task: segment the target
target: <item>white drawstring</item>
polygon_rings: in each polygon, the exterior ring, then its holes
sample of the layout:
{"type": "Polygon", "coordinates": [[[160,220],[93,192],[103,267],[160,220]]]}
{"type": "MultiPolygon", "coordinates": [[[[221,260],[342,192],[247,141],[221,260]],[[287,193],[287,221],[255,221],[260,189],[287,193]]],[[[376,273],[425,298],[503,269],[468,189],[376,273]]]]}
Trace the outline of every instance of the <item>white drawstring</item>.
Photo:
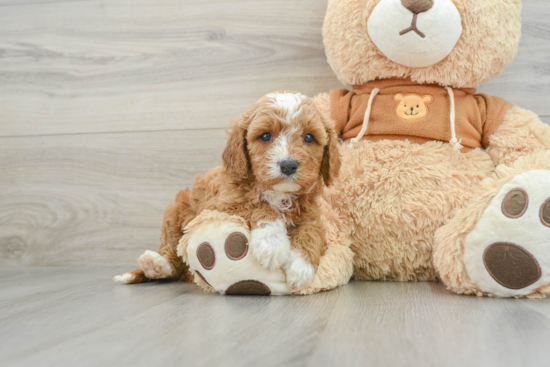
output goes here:
{"type": "MultiPolygon", "coordinates": [[[[450,113],[451,131],[451,139],[449,142],[453,147],[454,149],[459,151],[465,147],[461,145],[462,139],[458,140],[456,134],[456,125],[455,127],[456,118],[455,101],[453,89],[449,87],[445,87],[449,95],[451,107],[450,113]]],[[[361,140],[367,131],[371,113],[372,108],[372,104],[374,97],[378,94],[380,90],[376,88],[371,92],[366,111],[364,117],[362,128],[357,137],[350,140],[350,145],[354,144],[361,140]]]]}
{"type": "Polygon", "coordinates": [[[456,116],[455,105],[455,101],[453,89],[450,87],[445,87],[448,92],[450,98],[451,108],[450,114],[451,130],[452,139],[449,142],[453,147],[456,150],[460,151],[463,147],[461,144],[462,139],[458,140],[457,141],[455,122],[456,116]]]}
{"type": "Polygon", "coordinates": [[[374,98],[379,92],[380,91],[378,88],[374,88],[371,92],[366,111],[364,117],[362,128],[360,132],[357,136],[357,137],[350,140],[350,145],[352,145],[356,143],[361,140],[367,131],[372,107],[372,103],[374,98]]]}

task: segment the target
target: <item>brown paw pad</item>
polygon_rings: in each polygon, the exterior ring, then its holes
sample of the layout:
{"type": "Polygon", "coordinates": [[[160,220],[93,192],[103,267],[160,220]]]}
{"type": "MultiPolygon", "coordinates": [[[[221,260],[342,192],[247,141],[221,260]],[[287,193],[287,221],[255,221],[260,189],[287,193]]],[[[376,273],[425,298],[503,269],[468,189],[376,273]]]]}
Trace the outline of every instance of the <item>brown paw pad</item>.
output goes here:
{"type": "Polygon", "coordinates": [[[225,252],[228,258],[235,261],[240,260],[246,256],[248,251],[248,240],[242,233],[236,232],[228,236],[225,243],[225,252]]]}
{"type": "Polygon", "coordinates": [[[253,280],[245,280],[236,283],[227,288],[225,292],[226,295],[270,295],[271,291],[268,286],[261,282],[253,280]]]}
{"type": "Polygon", "coordinates": [[[207,270],[211,270],[215,265],[216,259],[215,252],[212,246],[207,242],[203,242],[197,249],[197,257],[202,266],[207,270]]]}
{"type": "Polygon", "coordinates": [[[509,218],[515,219],[520,217],[524,215],[528,207],[529,201],[528,195],[525,190],[517,188],[512,190],[507,194],[502,203],[502,210],[503,214],[509,218]]]}
{"type": "Polygon", "coordinates": [[[548,227],[550,227],[550,197],[542,206],[540,210],[540,217],[543,224],[544,225],[548,227]]]}
{"type": "Polygon", "coordinates": [[[494,280],[503,286],[510,289],[521,289],[527,287],[541,278],[541,270],[537,261],[532,254],[520,246],[511,243],[499,242],[491,245],[485,249],[483,256],[484,263],[487,270],[494,280]]]}

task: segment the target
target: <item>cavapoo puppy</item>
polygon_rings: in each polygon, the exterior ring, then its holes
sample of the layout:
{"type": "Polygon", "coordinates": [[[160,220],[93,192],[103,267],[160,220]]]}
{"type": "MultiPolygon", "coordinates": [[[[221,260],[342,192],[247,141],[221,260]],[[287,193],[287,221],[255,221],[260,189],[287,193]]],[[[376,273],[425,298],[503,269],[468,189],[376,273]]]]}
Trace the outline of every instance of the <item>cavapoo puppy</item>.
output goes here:
{"type": "Polygon", "coordinates": [[[286,274],[287,284],[295,290],[311,284],[326,246],[324,230],[317,198],[339,172],[340,160],[336,137],[331,124],[319,111],[311,99],[301,94],[293,92],[276,92],[264,96],[244,113],[241,118],[233,122],[227,145],[222,157],[223,166],[212,169],[205,176],[197,176],[192,189],[181,191],[165,212],[159,252],[147,251],[138,259],[139,269],[114,278],[121,283],[140,283],[153,279],[166,278],[192,280],[187,266],[177,254],[177,246],[186,225],[204,210],[213,210],[239,216],[247,221],[251,230],[250,252],[261,265],[272,269],[283,268],[286,274]]]}

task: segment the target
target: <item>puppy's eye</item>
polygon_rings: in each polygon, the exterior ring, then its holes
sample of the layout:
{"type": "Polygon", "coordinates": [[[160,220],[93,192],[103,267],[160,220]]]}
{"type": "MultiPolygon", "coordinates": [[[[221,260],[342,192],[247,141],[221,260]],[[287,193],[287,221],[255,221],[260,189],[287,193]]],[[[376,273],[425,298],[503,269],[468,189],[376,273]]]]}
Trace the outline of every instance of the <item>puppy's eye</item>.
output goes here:
{"type": "Polygon", "coordinates": [[[306,134],[304,138],[304,141],[309,144],[313,143],[315,140],[312,134],[306,134]]]}
{"type": "Polygon", "coordinates": [[[267,142],[271,141],[272,137],[270,133],[265,133],[260,136],[262,137],[260,137],[262,141],[267,142]]]}

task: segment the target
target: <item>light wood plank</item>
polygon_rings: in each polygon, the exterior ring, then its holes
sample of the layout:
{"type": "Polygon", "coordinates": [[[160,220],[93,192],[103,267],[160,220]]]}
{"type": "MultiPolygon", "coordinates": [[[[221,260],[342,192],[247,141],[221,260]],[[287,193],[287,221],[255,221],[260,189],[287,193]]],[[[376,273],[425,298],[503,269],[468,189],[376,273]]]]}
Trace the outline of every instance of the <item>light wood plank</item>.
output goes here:
{"type": "MultiPolygon", "coordinates": [[[[65,342],[87,333],[106,327],[123,319],[155,307],[190,291],[196,291],[196,285],[185,283],[153,283],[143,284],[136,287],[122,286],[117,287],[111,280],[113,275],[118,273],[123,269],[111,268],[77,269],[46,268],[38,269],[34,268],[23,270],[19,267],[19,278],[11,279],[10,283],[3,283],[0,287],[3,293],[11,293],[10,297],[0,304],[0,333],[1,337],[0,354],[4,363],[11,365],[10,361],[15,361],[65,342]]],[[[92,348],[96,354],[98,349],[92,348]]],[[[0,274],[5,274],[3,269],[0,274]]]]}
{"type": "Polygon", "coordinates": [[[0,345],[0,355],[4,364],[11,366],[154,366],[158,365],[227,366],[443,366],[539,366],[547,360],[547,345],[550,338],[550,321],[541,310],[549,308],[550,300],[525,300],[481,298],[451,294],[441,283],[354,282],[330,292],[304,297],[231,297],[204,293],[194,285],[182,283],[150,283],[133,286],[111,284],[110,279],[121,268],[70,269],[0,268],[0,278],[9,280],[0,283],[0,345]]]}
{"type": "Polygon", "coordinates": [[[265,2],[250,0],[204,0],[200,1],[162,0],[123,0],[114,2],[89,1],[85,2],[42,3],[30,6],[5,6],[0,13],[0,136],[121,131],[141,131],[225,127],[230,118],[237,116],[253,102],[266,93],[281,89],[295,89],[311,95],[340,85],[325,60],[321,31],[326,2],[317,0],[265,2]]]}
{"type": "MultiPolygon", "coordinates": [[[[68,288],[72,290],[56,296],[37,294],[30,301],[34,306],[13,314],[8,319],[0,320],[0,354],[9,366],[67,366],[71,365],[86,366],[110,365],[127,366],[187,365],[192,366],[281,366],[301,366],[317,344],[317,340],[331,314],[338,296],[338,290],[307,297],[228,297],[203,293],[196,285],[180,283],[161,284],[153,283],[131,286],[111,284],[108,280],[114,270],[101,274],[98,269],[88,273],[89,286],[68,288]]],[[[65,289],[64,281],[56,280],[57,287],[65,289]]],[[[69,277],[77,271],[59,271],[69,277]]],[[[38,279],[37,284],[48,282],[38,279]]]]}
{"type": "Polygon", "coordinates": [[[529,109],[542,116],[550,116],[550,105],[547,101],[550,94],[550,73],[547,60],[550,60],[550,20],[550,8],[546,0],[523,0],[522,23],[522,37],[517,56],[513,64],[507,67],[504,72],[489,82],[482,85],[479,91],[491,95],[499,96],[523,108],[529,109]]]}
{"type": "MultiPolygon", "coordinates": [[[[223,127],[263,94],[277,89],[293,89],[311,95],[341,86],[326,61],[320,33],[327,0],[260,2],[252,0],[204,0],[200,1],[162,0],[122,0],[114,2],[84,1],[40,1],[19,3],[4,0],[0,17],[0,136],[56,134],[92,132],[170,130],[223,127]]],[[[544,116],[550,116],[550,109],[545,96],[550,95],[550,75],[547,71],[547,61],[550,57],[548,17],[550,10],[544,0],[524,0],[524,35],[517,60],[503,74],[482,87],[481,91],[501,96],[522,107],[531,109],[544,116]]]]}
{"type": "Polygon", "coordinates": [[[494,299],[454,295],[439,283],[409,283],[353,282],[341,289],[335,309],[316,349],[307,365],[384,366],[535,366],[547,359],[548,341],[550,337],[550,321],[538,313],[525,306],[525,302],[538,301],[519,301],[512,299],[494,299]]]}
{"type": "Polygon", "coordinates": [[[221,154],[226,142],[225,129],[216,130],[136,133],[102,134],[13,138],[0,138],[0,260],[0,266],[13,265],[83,266],[120,265],[135,266],[135,260],[146,249],[158,249],[161,222],[165,208],[172,201],[179,190],[192,185],[195,176],[221,164],[221,154]]]}

